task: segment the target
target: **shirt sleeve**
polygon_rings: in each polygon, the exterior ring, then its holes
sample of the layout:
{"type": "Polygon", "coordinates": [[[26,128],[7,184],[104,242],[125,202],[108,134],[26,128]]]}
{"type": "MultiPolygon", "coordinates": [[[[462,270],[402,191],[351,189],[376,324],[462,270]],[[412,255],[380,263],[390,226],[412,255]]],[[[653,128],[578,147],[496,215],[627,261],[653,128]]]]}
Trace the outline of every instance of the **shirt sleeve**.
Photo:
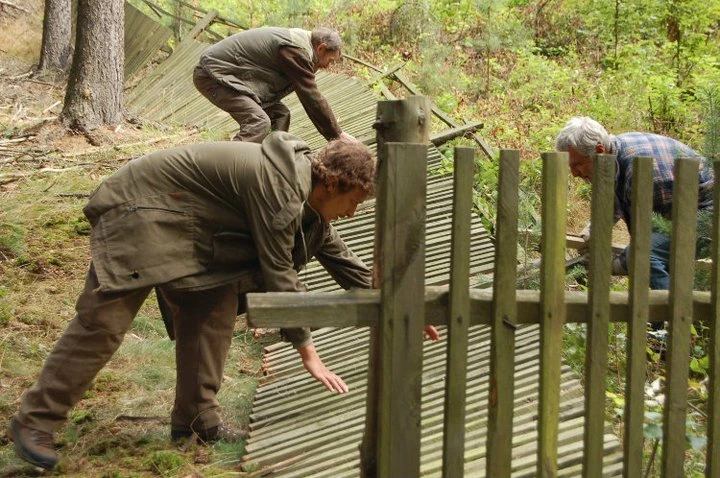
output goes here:
{"type": "Polygon", "coordinates": [[[278,49],[277,57],[281,68],[286,76],[291,80],[297,95],[308,116],[317,129],[328,141],[339,137],[342,131],[326,99],[318,89],[312,64],[304,55],[302,50],[296,47],[285,46],[278,49]]]}
{"type": "MultiPolygon", "coordinates": [[[[266,194],[257,191],[248,195],[248,219],[252,237],[255,245],[264,282],[264,290],[268,292],[304,292],[308,289],[300,282],[297,272],[293,267],[292,250],[299,219],[292,220],[283,227],[276,227],[274,221],[280,213],[281,204],[285,202],[281,196],[293,193],[276,186],[270,193],[266,187],[266,194]]],[[[313,344],[310,328],[281,328],[281,334],[297,348],[313,344]]]]}
{"type": "Polygon", "coordinates": [[[317,259],[339,285],[344,289],[357,288],[369,289],[372,284],[372,275],[371,271],[355,253],[349,249],[332,225],[327,224],[322,247],[316,254],[317,259]]]}

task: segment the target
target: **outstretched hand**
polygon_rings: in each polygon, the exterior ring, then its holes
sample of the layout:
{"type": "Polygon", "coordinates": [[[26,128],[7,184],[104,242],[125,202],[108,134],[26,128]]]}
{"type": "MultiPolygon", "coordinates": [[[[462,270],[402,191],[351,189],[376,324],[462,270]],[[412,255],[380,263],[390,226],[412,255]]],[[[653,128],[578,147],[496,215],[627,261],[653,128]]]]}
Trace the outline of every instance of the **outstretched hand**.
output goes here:
{"type": "Polygon", "coordinates": [[[424,336],[432,341],[436,341],[439,339],[440,335],[439,333],[435,327],[431,325],[426,325],[424,328],[424,336]]]}
{"type": "Polygon", "coordinates": [[[323,384],[328,390],[339,393],[345,393],[349,391],[348,387],[343,380],[343,379],[328,369],[324,364],[317,353],[315,346],[313,344],[297,349],[301,357],[304,367],[312,376],[323,384]]]}

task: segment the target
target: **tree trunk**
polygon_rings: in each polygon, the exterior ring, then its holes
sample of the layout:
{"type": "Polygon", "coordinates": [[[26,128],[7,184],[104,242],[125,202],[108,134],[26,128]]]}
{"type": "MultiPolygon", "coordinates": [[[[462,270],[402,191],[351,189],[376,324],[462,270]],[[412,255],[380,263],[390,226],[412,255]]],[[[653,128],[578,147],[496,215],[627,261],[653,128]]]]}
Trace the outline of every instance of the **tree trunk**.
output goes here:
{"type": "Polygon", "coordinates": [[[122,121],[124,50],[124,0],[79,0],[78,5],[77,37],[76,46],[61,118],[68,127],[88,133],[102,124],[113,125],[122,121]]]}
{"type": "Polygon", "coordinates": [[[41,53],[38,71],[53,69],[58,69],[63,71],[67,71],[69,67],[72,53],[71,34],[71,0],[45,0],[41,53]]]}

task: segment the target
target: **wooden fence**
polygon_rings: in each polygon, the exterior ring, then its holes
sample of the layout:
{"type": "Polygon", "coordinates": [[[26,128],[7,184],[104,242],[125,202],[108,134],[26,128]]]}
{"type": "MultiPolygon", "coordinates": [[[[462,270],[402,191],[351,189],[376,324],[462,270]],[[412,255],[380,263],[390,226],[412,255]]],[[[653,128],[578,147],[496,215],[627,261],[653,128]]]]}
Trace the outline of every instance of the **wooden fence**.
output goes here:
{"type": "Polygon", "coordinates": [[[633,217],[629,291],[610,293],[611,245],[615,168],[614,156],[600,155],[594,160],[592,209],[593,237],[590,249],[590,275],[587,293],[565,291],[565,244],[568,168],[567,153],[543,153],[541,284],[539,291],[516,290],[519,153],[515,151],[501,151],[494,284],[493,290],[468,289],[469,222],[472,201],[473,151],[466,148],[456,148],[450,289],[424,287],[425,160],[430,106],[423,98],[412,97],[406,100],[379,103],[377,120],[379,167],[376,211],[375,290],[339,293],[286,293],[248,295],[249,320],[254,326],[371,327],[367,412],[359,475],[387,477],[419,476],[420,448],[420,381],[422,370],[422,329],[425,324],[447,325],[448,338],[443,457],[443,477],[463,477],[468,327],[480,324],[492,326],[486,477],[511,477],[515,330],[521,324],[540,324],[540,390],[538,410],[537,477],[558,476],[557,458],[563,325],[568,322],[587,323],[583,477],[602,477],[609,322],[627,322],[628,326],[624,438],[624,477],[642,477],[644,397],[647,322],[669,322],[662,451],[662,477],[684,477],[685,437],[691,321],[707,320],[711,333],[706,463],[705,476],[720,477],[720,396],[716,389],[719,382],[720,340],[718,325],[718,215],[714,215],[711,292],[693,292],[696,218],[698,160],[680,158],[676,163],[673,209],[670,291],[649,291],[649,280],[652,192],[652,158],[636,158],[633,165],[633,217]]]}

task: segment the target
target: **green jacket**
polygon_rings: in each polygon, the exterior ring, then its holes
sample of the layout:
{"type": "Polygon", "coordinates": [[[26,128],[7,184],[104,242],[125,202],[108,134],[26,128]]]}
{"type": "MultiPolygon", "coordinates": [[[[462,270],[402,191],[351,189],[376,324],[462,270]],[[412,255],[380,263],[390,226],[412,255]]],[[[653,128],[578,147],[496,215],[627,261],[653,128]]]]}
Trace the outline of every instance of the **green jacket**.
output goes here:
{"type": "MultiPolygon", "coordinates": [[[[255,283],[250,289],[268,291],[306,291],[298,276],[299,271],[314,255],[342,287],[371,287],[371,273],[358,257],[348,249],[331,224],[325,222],[306,202],[311,190],[310,150],[305,143],[288,133],[276,132],[269,135],[262,144],[231,142],[202,143],[156,152],[129,162],[100,184],[83,210],[91,224],[91,252],[101,290],[110,292],[160,285],[171,289],[201,290],[236,281],[255,283]]],[[[310,343],[309,331],[303,334],[287,334],[296,346],[310,343]]]]}
{"type": "Polygon", "coordinates": [[[311,32],[296,28],[265,27],[243,31],[228,37],[209,47],[203,52],[199,61],[200,67],[222,84],[254,99],[262,108],[279,101],[294,90],[292,80],[284,74],[278,58],[278,49],[285,46],[294,47],[303,53],[309,63],[315,64],[314,52],[311,42],[311,32]]]}

